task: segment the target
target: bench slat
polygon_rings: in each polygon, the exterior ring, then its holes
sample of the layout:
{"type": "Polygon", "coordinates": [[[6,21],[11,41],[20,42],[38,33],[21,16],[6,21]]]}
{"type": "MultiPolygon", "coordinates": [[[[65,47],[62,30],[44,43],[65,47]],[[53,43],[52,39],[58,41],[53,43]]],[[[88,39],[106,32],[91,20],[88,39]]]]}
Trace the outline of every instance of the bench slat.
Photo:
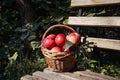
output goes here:
{"type": "MultiPolygon", "coordinates": [[[[35,77],[30,75],[26,75],[20,78],[22,79],[19,80],[39,80],[35,77]]],[[[41,80],[43,80],[42,78],[41,80]]]]}
{"type": "Polygon", "coordinates": [[[118,80],[118,79],[110,76],[104,75],[90,71],[77,71],[73,73],[76,73],[78,76],[78,74],[86,77],[90,77],[94,79],[92,80],[118,80]]]}
{"type": "Polygon", "coordinates": [[[108,4],[106,5],[111,4],[119,4],[120,2],[120,0],[72,0],[71,3],[71,7],[83,7],[96,6],[105,5],[108,4]]]}
{"type": "MultiPolygon", "coordinates": [[[[109,49],[116,50],[120,50],[120,40],[107,39],[99,38],[88,37],[87,39],[89,42],[93,42],[97,44],[95,45],[100,48],[109,49]]],[[[82,36],[82,38],[83,38],[83,37],[82,36]]]]}
{"type": "Polygon", "coordinates": [[[73,25],[82,26],[88,26],[101,27],[99,26],[104,27],[120,27],[120,17],[69,17],[68,22],[69,25],[73,25]]]}

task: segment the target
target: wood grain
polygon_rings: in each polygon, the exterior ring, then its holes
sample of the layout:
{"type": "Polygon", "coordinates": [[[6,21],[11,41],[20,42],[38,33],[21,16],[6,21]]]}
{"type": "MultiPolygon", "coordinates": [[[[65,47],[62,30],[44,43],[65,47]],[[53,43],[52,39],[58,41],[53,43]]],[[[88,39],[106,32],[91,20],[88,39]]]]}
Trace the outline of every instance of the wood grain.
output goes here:
{"type": "Polygon", "coordinates": [[[101,75],[101,74],[89,71],[82,71],[68,72],[61,72],[63,73],[54,72],[50,71],[47,67],[46,69],[45,67],[44,72],[38,71],[34,72],[31,77],[31,75],[26,75],[20,78],[22,79],[19,80],[117,80],[119,79],[115,78],[105,75],[101,75]]]}
{"type": "Polygon", "coordinates": [[[116,4],[120,4],[120,0],[71,0],[71,7],[84,7],[97,6],[105,5],[116,4]]]}
{"type": "Polygon", "coordinates": [[[81,75],[85,77],[89,77],[94,79],[92,80],[119,80],[117,78],[109,77],[111,76],[104,75],[97,73],[95,73],[91,71],[78,71],[74,72],[74,74],[81,75]]]}
{"type": "MultiPolygon", "coordinates": [[[[107,39],[99,38],[88,37],[87,39],[88,40],[86,41],[93,42],[95,43],[97,47],[107,49],[116,50],[120,50],[120,40],[107,39]]],[[[82,38],[83,38],[83,37],[82,36],[82,38]]]]}
{"type": "Polygon", "coordinates": [[[69,17],[68,22],[69,25],[73,25],[82,26],[88,26],[101,27],[120,27],[120,17],[69,17]]]}
{"type": "MultiPolygon", "coordinates": [[[[60,74],[54,73],[56,74],[50,73],[46,73],[39,71],[37,71],[33,73],[33,76],[40,78],[43,78],[47,80],[73,80],[75,79],[70,79],[66,77],[62,76],[58,75],[60,74]]],[[[40,79],[39,78],[39,80],[40,80],[40,79]]],[[[78,79],[77,78],[77,80],[78,80],[78,79]]]]}
{"type": "MultiPolygon", "coordinates": [[[[30,75],[26,75],[20,78],[22,79],[19,80],[39,80],[35,77],[30,75]]],[[[43,80],[42,78],[41,80],[43,80]]]]}

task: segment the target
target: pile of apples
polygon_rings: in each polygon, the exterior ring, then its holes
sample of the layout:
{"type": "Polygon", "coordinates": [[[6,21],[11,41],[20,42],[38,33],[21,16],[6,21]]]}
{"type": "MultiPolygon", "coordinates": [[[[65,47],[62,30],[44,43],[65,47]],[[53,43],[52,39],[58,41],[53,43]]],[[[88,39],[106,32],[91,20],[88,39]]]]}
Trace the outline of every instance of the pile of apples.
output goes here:
{"type": "Polygon", "coordinates": [[[76,33],[77,32],[73,32],[71,33],[66,36],[64,35],[66,34],[60,33],[56,35],[54,34],[50,34],[42,40],[43,46],[48,49],[52,51],[53,52],[62,52],[66,51],[67,52],[71,52],[72,51],[72,47],[71,47],[66,50],[65,51],[65,46],[67,42],[69,42],[73,44],[71,45],[76,45],[80,42],[81,38],[80,34],[76,33]]]}

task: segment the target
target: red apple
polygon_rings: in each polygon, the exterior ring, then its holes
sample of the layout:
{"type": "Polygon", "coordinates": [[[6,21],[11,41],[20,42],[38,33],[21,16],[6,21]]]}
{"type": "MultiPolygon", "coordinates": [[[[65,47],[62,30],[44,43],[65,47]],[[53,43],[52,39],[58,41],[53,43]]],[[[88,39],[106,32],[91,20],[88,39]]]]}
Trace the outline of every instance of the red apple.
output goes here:
{"type": "Polygon", "coordinates": [[[81,39],[80,34],[76,33],[77,32],[74,32],[70,33],[68,36],[67,34],[67,38],[66,36],[67,40],[74,44],[78,44],[79,43],[81,39]]]}
{"type": "Polygon", "coordinates": [[[55,39],[56,35],[55,37],[55,34],[51,34],[46,37],[49,38],[55,39]]]}
{"type": "Polygon", "coordinates": [[[64,34],[61,33],[57,35],[55,39],[55,43],[59,46],[63,46],[65,44],[66,40],[66,38],[64,34]]]}
{"type": "Polygon", "coordinates": [[[61,52],[62,50],[60,47],[56,46],[52,48],[51,51],[54,52],[61,52]]]}
{"type": "Polygon", "coordinates": [[[55,41],[51,38],[45,38],[44,40],[43,38],[43,42],[42,40],[43,45],[45,48],[50,49],[54,47],[55,43],[55,41]]]}

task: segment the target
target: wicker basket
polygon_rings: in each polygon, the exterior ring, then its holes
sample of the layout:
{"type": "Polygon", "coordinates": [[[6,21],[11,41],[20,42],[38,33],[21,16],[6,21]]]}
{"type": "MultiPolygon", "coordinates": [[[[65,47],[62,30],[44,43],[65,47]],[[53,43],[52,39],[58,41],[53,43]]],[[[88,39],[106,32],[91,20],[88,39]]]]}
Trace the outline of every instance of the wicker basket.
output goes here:
{"type": "MultiPolygon", "coordinates": [[[[41,45],[41,50],[44,56],[49,69],[56,72],[61,72],[70,71],[73,67],[75,63],[75,53],[71,54],[66,52],[52,52],[49,50],[43,47],[42,43],[41,45]]],[[[43,39],[52,32],[53,34],[55,33],[53,33],[56,28],[60,31],[61,31],[62,33],[64,29],[67,33],[68,34],[71,32],[75,32],[75,30],[70,27],[65,25],[57,24],[58,25],[54,25],[50,27],[49,27],[43,35],[42,39],[43,39]],[[63,29],[63,30],[59,30],[62,29],[63,29]]]]}

